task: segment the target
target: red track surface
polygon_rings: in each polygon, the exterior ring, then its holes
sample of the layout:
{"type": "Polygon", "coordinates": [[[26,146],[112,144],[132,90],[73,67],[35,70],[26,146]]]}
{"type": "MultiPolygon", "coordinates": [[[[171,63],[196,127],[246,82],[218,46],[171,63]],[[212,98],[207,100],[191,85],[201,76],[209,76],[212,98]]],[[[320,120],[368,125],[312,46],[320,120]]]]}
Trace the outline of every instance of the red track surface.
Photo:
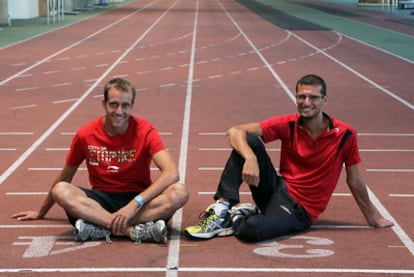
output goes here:
{"type": "MultiPolygon", "coordinates": [[[[387,271],[390,275],[414,274],[414,223],[412,216],[414,153],[414,123],[412,82],[413,64],[352,40],[330,30],[309,31],[301,30],[287,31],[266,21],[234,1],[157,1],[143,0],[20,44],[1,50],[0,93],[0,146],[1,150],[0,181],[0,272],[7,273],[28,270],[43,272],[74,272],[104,274],[140,274],[193,276],[274,275],[280,271],[281,276],[298,275],[308,272],[316,276],[329,276],[336,272],[351,275],[376,276],[387,271]],[[277,114],[296,112],[292,96],[296,79],[307,73],[321,74],[328,82],[328,113],[354,125],[359,132],[363,174],[382,213],[396,222],[395,228],[377,230],[365,228],[366,224],[342,178],[328,208],[311,231],[292,238],[260,244],[243,243],[232,237],[201,241],[190,241],[179,235],[180,228],[197,223],[199,213],[212,202],[212,196],[229,150],[223,132],[232,125],[261,119],[277,114]],[[103,84],[112,76],[122,76],[135,83],[139,91],[134,114],[154,122],[180,167],[182,178],[191,190],[191,200],[174,218],[172,235],[167,246],[149,244],[135,245],[128,240],[114,239],[114,243],[92,242],[80,245],[72,243],[71,229],[61,208],[54,207],[44,221],[20,222],[11,219],[10,215],[21,210],[38,208],[48,189],[63,161],[72,136],[79,126],[101,114],[100,102],[103,84]]],[[[87,185],[86,171],[80,171],[74,180],[78,184],[87,185]]],[[[277,166],[278,162],[278,144],[270,144],[270,149],[277,166]]],[[[250,201],[249,194],[242,194],[242,201],[250,201]]]]}

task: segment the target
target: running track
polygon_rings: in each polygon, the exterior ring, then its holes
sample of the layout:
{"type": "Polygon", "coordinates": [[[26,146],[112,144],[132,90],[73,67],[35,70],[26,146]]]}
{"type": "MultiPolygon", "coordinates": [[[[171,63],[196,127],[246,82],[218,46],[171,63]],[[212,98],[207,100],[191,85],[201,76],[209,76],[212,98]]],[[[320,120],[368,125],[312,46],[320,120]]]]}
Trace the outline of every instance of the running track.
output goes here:
{"type": "MultiPolygon", "coordinates": [[[[412,215],[414,159],[413,60],[397,53],[385,42],[383,48],[307,20],[311,12],[324,12],[322,8],[314,9],[315,2],[292,2],[274,1],[276,6],[306,11],[301,20],[281,11],[254,5],[249,8],[266,12],[267,20],[235,1],[142,0],[8,48],[1,49],[0,94],[0,151],[1,155],[0,174],[0,273],[30,272],[105,275],[123,274],[166,276],[225,276],[300,275],[329,276],[337,272],[347,276],[362,275],[366,276],[414,274],[414,223],[412,215]],[[229,150],[224,134],[225,130],[235,124],[259,120],[277,114],[296,112],[293,97],[295,80],[307,73],[321,74],[328,82],[328,113],[354,125],[358,131],[363,163],[361,167],[373,201],[382,214],[396,223],[394,228],[378,230],[368,229],[342,177],[326,212],[309,232],[289,238],[257,244],[243,243],[232,237],[203,241],[189,241],[180,234],[183,227],[197,223],[200,212],[211,203],[213,193],[229,150]],[[17,211],[38,208],[56,174],[61,167],[72,136],[79,126],[101,114],[100,102],[103,83],[115,76],[125,77],[137,85],[138,93],[134,114],[154,122],[179,166],[182,181],[188,184],[192,195],[189,203],[175,215],[168,246],[149,244],[136,245],[125,239],[115,239],[111,245],[101,242],[73,243],[72,232],[61,209],[55,206],[44,221],[18,222],[9,217],[17,211]]],[[[413,47],[413,26],[391,23],[384,25],[382,18],[391,15],[379,13],[372,14],[349,8],[351,14],[360,12],[359,16],[348,16],[352,23],[364,28],[378,26],[380,33],[390,32],[412,42],[405,47],[413,47]]],[[[86,173],[82,166],[74,181],[78,184],[87,184],[86,173]]],[[[279,144],[267,145],[277,166],[279,144]]],[[[242,201],[250,201],[247,188],[243,186],[242,201]]]]}

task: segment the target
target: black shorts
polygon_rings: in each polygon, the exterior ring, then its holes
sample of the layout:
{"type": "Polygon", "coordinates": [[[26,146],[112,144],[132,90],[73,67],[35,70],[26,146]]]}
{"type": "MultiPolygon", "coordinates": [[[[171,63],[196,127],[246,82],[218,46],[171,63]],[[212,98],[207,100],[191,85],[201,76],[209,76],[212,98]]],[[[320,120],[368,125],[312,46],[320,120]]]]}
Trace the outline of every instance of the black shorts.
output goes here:
{"type": "MultiPolygon", "coordinates": [[[[84,187],[78,187],[86,193],[87,197],[94,199],[98,203],[106,210],[111,213],[113,213],[117,211],[121,208],[128,204],[138,193],[136,192],[120,193],[116,193],[104,192],[92,189],[82,188],[84,187]]],[[[68,218],[71,224],[74,226],[77,219],[73,217],[67,213],[68,218]]]]}

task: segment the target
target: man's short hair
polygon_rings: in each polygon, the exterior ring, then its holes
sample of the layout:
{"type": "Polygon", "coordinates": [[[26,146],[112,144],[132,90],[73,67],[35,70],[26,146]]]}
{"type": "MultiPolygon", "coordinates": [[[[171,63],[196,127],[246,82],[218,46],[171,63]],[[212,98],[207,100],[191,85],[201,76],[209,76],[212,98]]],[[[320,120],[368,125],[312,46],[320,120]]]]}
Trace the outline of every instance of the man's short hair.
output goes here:
{"type": "Polygon", "coordinates": [[[320,91],[321,95],[326,96],[326,84],[324,80],[320,76],[313,74],[309,74],[302,77],[297,81],[296,86],[296,94],[298,91],[298,86],[301,85],[321,86],[321,90],[320,91]]]}
{"type": "Polygon", "coordinates": [[[134,86],[128,81],[124,79],[120,78],[113,78],[105,84],[104,91],[104,101],[107,102],[108,100],[108,93],[111,88],[116,88],[124,92],[132,92],[133,97],[132,100],[132,105],[134,102],[136,94],[136,90],[134,86]]]}

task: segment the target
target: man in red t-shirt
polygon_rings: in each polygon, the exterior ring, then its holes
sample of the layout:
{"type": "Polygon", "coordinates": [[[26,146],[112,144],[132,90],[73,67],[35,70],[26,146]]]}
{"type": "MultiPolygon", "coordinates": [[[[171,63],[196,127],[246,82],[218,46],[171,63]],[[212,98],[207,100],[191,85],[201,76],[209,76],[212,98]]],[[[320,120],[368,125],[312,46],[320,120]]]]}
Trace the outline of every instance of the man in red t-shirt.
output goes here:
{"type": "Polygon", "coordinates": [[[179,173],[175,163],[169,153],[165,148],[158,133],[152,124],[145,120],[131,115],[136,93],[134,86],[129,82],[120,78],[114,78],[105,85],[102,104],[105,114],[80,128],[73,139],[66,160],[65,166],[53,183],[47,197],[38,211],[24,211],[11,216],[19,220],[43,219],[54,203],[60,205],[66,212],[70,221],[75,227],[75,240],[80,241],[95,240],[105,238],[109,241],[111,234],[117,236],[129,236],[134,242],[151,241],[165,243],[167,239],[167,230],[165,221],[172,217],[174,213],[188,201],[189,194],[184,184],[178,183],[179,173]],[[84,160],[88,170],[91,189],[77,186],[70,184],[78,168],[84,160]],[[152,181],[150,174],[150,166],[152,162],[159,168],[160,174],[152,181]]]}
{"type": "Polygon", "coordinates": [[[369,199],[366,186],[359,172],[358,165],[361,161],[358,150],[356,131],[349,125],[330,117],[322,111],[326,101],[326,85],[323,79],[315,75],[306,75],[296,83],[296,101],[298,114],[276,116],[257,123],[251,123],[232,127],[226,133],[233,149],[222,175],[214,198],[216,202],[207,208],[201,221],[198,225],[187,227],[185,233],[188,237],[205,239],[233,234],[242,240],[254,242],[274,238],[294,232],[306,231],[325,209],[338,181],[344,163],[346,167],[347,182],[356,201],[370,226],[377,227],[388,227],[394,224],[383,218],[369,199]],[[275,170],[263,144],[275,140],[281,140],[280,175],[276,174],[275,170]],[[244,182],[249,184],[253,199],[257,206],[247,203],[239,204],[239,187],[244,182]]]}

